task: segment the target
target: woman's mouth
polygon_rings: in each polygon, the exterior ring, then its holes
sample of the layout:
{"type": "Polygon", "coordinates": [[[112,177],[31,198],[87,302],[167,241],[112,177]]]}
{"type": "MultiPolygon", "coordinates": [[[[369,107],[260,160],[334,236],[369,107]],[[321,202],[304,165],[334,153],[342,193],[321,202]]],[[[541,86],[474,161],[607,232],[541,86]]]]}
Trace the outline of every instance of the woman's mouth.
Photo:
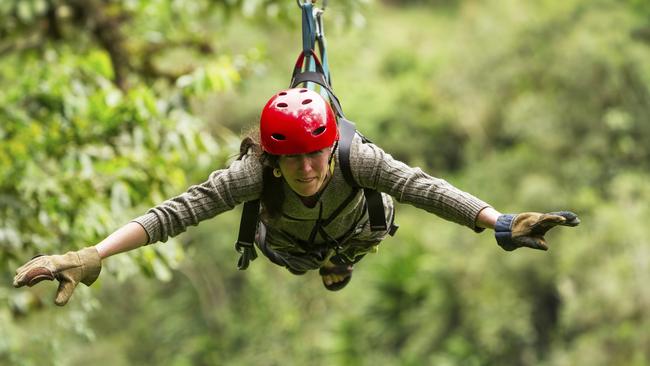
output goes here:
{"type": "Polygon", "coordinates": [[[317,177],[312,177],[310,178],[302,178],[296,179],[298,182],[303,183],[309,183],[315,180],[316,178],[317,177]]]}

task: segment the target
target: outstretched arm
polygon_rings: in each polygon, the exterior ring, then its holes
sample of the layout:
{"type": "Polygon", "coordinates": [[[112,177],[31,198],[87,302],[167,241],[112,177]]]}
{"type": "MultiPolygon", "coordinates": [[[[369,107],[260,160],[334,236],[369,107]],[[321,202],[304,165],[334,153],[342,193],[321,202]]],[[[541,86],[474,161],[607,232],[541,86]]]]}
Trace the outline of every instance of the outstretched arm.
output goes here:
{"type": "Polygon", "coordinates": [[[130,222],[114,232],[94,246],[98,252],[101,259],[107,258],[112,255],[128,251],[139,247],[148,243],[148,235],[142,226],[135,222],[130,222]]]}
{"type": "Polygon", "coordinates": [[[369,187],[389,194],[401,202],[408,203],[426,210],[446,219],[469,227],[479,232],[486,228],[493,229],[498,245],[508,251],[523,247],[544,250],[549,249],[544,236],[547,231],[556,226],[577,226],[580,222],[575,212],[563,211],[547,213],[527,212],[516,214],[502,214],[486,203],[466,192],[461,191],[444,180],[430,176],[418,168],[414,168],[394,159],[374,144],[363,144],[356,136],[352,146],[350,163],[355,180],[363,187],[369,187]]]}
{"type": "Polygon", "coordinates": [[[491,207],[487,207],[482,210],[479,213],[476,220],[476,226],[483,228],[494,229],[497,220],[501,213],[491,207]]]}

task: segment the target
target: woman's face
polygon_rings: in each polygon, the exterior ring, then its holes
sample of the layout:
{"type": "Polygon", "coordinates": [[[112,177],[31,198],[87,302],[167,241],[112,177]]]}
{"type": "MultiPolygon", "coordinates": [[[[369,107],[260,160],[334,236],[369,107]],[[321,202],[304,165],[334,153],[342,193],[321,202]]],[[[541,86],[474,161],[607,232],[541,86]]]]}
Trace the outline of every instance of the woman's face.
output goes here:
{"type": "Polygon", "coordinates": [[[279,158],[279,167],[284,178],[292,190],[301,196],[306,197],[313,196],[322,189],[328,175],[328,163],[331,151],[331,148],[324,149],[315,151],[307,154],[289,155],[281,155],[279,158]]]}

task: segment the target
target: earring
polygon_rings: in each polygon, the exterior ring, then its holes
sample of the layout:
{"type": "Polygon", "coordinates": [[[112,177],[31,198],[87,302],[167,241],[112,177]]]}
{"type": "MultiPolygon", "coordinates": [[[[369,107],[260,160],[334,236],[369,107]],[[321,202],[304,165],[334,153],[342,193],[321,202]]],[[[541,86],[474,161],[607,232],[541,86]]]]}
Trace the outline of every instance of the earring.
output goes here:
{"type": "Polygon", "coordinates": [[[274,167],[273,172],[274,177],[279,178],[282,176],[282,173],[280,169],[279,168],[275,168],[274,167]]]}

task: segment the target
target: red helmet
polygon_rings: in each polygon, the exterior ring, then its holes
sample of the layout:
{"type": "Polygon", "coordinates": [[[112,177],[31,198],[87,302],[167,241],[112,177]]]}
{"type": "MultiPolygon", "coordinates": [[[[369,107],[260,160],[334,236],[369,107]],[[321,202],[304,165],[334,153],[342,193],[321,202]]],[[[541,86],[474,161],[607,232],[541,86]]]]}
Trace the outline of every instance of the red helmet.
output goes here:
{"type": "Polygon", "coordinates": [[[335,116],[328,102],[317,92],[303,88],[295,88],[282,91],[273,96],[266,104],[261,114],[260,123],[261,144],[264,151],[274,155],[301,154],[313,152],[333,145],[338,138],[338,131],[335,116]]]}

